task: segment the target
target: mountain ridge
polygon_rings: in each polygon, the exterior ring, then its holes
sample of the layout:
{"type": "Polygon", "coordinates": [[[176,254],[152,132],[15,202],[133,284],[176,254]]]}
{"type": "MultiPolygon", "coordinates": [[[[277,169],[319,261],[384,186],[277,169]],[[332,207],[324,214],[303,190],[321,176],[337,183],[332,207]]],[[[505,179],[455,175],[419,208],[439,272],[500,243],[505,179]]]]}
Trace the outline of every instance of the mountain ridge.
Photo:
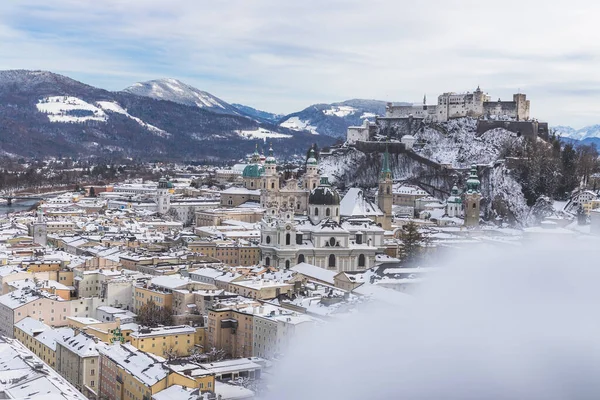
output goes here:
{"type": "Polygon", "coordinates": [[[278,153],[282,156],[305,153],[307,147],[316,142],[321,146],[331,144],[326,138],[316,138],[307,133],[291,131],[273,124],[262,123],[246,116],[214,112],[197,106],[193,107],[166,100],[159,100],[126,92],[112,92],[91,86],[68,77],[47,71],[11,70],[0,72],[0,150],[4,155],[30,157],[67,156],[87,157],[107,156],[136,157],[144,159],[236,159],[251,152],[257,141],[269,139],[279,148],[278,153]]]}

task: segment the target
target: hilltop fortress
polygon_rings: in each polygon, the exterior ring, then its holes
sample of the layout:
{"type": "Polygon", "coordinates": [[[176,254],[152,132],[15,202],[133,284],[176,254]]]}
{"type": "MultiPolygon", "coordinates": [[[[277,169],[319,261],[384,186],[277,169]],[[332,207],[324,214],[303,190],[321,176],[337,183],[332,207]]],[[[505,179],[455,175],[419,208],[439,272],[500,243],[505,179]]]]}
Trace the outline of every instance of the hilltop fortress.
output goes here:
{"type": "Polygon", "coordinates": [[[477,132],[481,134],[493,128],[502,128],[529,137],[543,136],[548,134],[548,124],[530,118],[530,103],[525,94],[521,93],[514,94],[512,101],[493,100],[478,87],[474,92],[459,93],[447,92],[438,96],[437,104],[428,105],[425,96],[422,104],[402,105],[387,104],[385,117],[377,117],[375,124],[366,120],[362,126],[349,127],[347,133],[347,143],[353,144],[359,141],[371,141],[375,135],[379,134],[396,139],[401,139],[406,142],[408,148],[412,147],[412,136],[425,124],[436,124],[443,123],[456,118],[469,117],[477,119],[477,132]]]}
{"type": "Polygon", "coordinates": [[[396,106],[389,102],[386,108],[386,118],[407,117],[411,115],[416,118],[421,118],[428,122],[445,122],[452,118],[466,117],[509,120],[524,121],[529,121],[530,103],[525,94],[518,93],[513,95],[513,101],[492,101],[490,96],[484,93],[479,87],[473,92],[459,93],[449,92],[439,95],[437,104],[433,105],[427,105],[425,96],[422,105],[402,106],[396,106]]]}

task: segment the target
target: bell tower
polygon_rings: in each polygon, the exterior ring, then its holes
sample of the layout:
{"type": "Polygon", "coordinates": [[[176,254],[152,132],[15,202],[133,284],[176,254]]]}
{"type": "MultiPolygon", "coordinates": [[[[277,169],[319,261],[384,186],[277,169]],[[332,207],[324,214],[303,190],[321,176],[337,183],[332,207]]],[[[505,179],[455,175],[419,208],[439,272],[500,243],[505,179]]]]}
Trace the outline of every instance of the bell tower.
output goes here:
{"type": "Polygon", "coordinates": [[[465,220],[465,226],[470,227],[474,227],[479,226],[481,193],[480,190],[480,181],[477,173],[477,169],[476,165],[472,165],[469,177],[466,182],[467,189],[465,193],[465,199],[464,204],[465,208],[464,212],[465,220]]]}
{"type": "Polygon", "coordinates": [[[383,158],[382,168],[379,180],[378,195],[378,206],[384,214],[384,220],[382,227],[387,230],[391,229],[392,210],[393,198],[392,190],[393,182],[392,172],[390,168],[389,159],[389,154],[387,144],[386,145],[386,149],[383,158]]]}
{"type": "Polygon", "coordinates": [[[306,164],[306,174],[304,180],[304,188],[310,191],[314,189],[319,185],[318,164],[316,159],[315,154],[314,148],[311,148],[306,164]]]}

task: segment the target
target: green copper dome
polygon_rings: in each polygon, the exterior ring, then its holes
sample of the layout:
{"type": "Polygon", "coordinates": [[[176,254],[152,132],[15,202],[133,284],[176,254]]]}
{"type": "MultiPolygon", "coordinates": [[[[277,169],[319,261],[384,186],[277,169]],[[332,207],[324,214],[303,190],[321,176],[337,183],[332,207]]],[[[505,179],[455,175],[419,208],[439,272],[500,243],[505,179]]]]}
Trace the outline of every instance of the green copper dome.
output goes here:
{"type": "Polygon", "coordinates": [[[480,182],[479,177],[477,173],[477,169],[476,165],[472,165],[469,177],[466,182],[467,190],[467,192],[471,193],[475,192],[479,192],[480,184],[480,182]]]}
{"type": "Polygon", "coordinates": [[[262,174],[264,172],[264,168],[259,164],[248,164],[244,169],[242,174],[243,178],[259,178],[262,174]]]}
{"type": "Polygon", "coordinates": [[[273,154],[273,150],[272,145],[269,149],[269,154],[265,161],[266,164],[276,164],[276,160],[273,154]]]}
{"type": "Polygon", "coordinates": [[[315,155],[314,148],[311,148],[310,152],[309,153],[309,157],[307,161],[307,164],[310,165],[317,165],[317,161],[315,155]]]}

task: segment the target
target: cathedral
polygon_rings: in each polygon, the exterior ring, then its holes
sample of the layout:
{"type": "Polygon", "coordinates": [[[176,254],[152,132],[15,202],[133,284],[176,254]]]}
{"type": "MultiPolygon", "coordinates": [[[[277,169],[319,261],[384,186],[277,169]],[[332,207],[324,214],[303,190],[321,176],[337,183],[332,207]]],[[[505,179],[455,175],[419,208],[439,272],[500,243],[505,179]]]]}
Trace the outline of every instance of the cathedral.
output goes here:
{"type": "Polygon", "coordinates": [[[301,186],[295,179],[288,180],[283,188],[279,188],[279,178],[275,169],[276,162],[270,149],[262,172],[261,189],[261,203],[265,209],[265,216],[261,223],[261,261],[263,265],[283,269],[305,262],[333,271],[359,271],[374,267],[376,254],[384,251],[384,232],[391,224],[392,188],[392,175],[389,166],[389,154],[385,154],[380,180],[378,204],[385,215],[385,220],[378,224],[372,219],[367,217],[342,217],[340,211],[340,194],[330,183],[327,176],[319,176],[317,160],[312,149],[307,162],[307,170],[301,186]]]}
{"type": "Polygon", "coordinates": [[[306,163],[306,171],[301,185],[296,178],[289,179],[282,185],[277,169],[277,162],[274,156],[272,147],[270,147],[263,164],[257,148],[255,151],[250,162],[244,169],[242,175],[245,188],[249,190],[260,190],[260,206],[266,209],[270,209],[274,213],[281,209],[290,209],[296,214],[308,214],[308,200],[311,190],[315,189],[319,183],[320,178],[318,172],[318,166],[313,148],[310,151],[309,157],[306,163]]]}

